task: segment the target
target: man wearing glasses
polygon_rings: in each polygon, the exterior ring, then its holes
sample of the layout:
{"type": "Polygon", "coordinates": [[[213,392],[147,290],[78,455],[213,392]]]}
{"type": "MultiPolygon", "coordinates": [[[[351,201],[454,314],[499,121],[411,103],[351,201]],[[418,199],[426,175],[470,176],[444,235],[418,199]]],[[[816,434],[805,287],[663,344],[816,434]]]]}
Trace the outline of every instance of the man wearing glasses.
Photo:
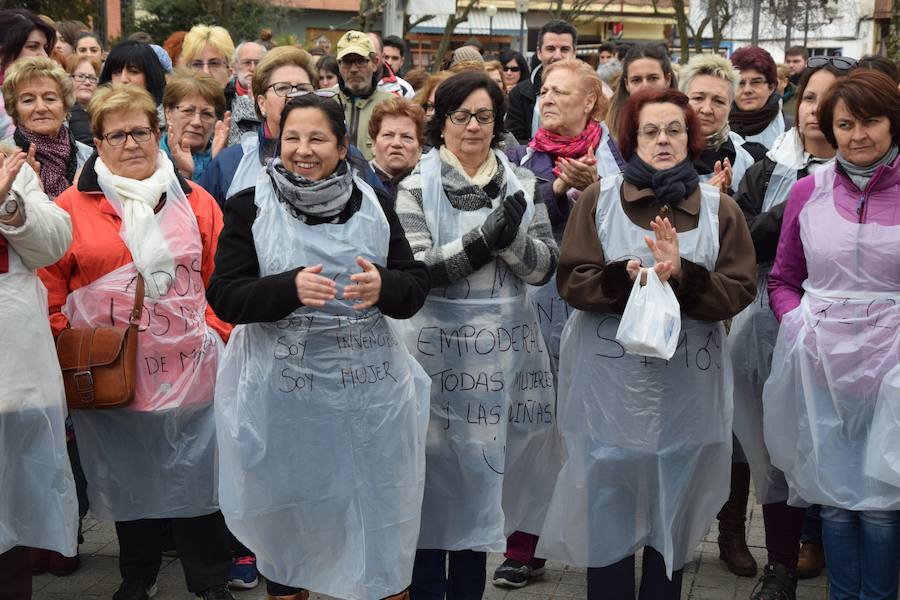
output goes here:
{"type": "Polygon", "coordinates": [[[540,30],[538,37],[537,56],[542,64],[531,73],[531,79],[520,82],[510,92],[508,98],[508,107],[505,123],[506,128],[522,144],[528,143],[539,127],[539,112],[537,106],[537,98],[542,86],[542,69],[557,61],[575,57],[577,38],[577,31],[571,24],[560,20],[548,21],[540,30]]]}
{"type": "Polygon", "coordinates": [[[365,33],[358,31],[347,31],[337,43],[337,57],[339,69],[338,87],[333,89],[338,93],[344,108],[346,121],[351,144],[357,146],[367,160],[373,160],[372,141],[368,132],[368,123],[375,106],[395,96],[377,89],[378,79],[376,72],[375,49],[370,39],[365,33]]]}
{"type": "Polygon", "coordinates": [[[267,51],[265,47],[255,42],[246,41],[239,44],[235,49],[232,60],[234,75],[224,89],[226,104],[231,110],[231,126],[228,142],[230,146],[239,142],[243,134],[249,132],[255,133],[261,122],[256,113],[256,109],[251,89],[252,78],[260,61],[265,55],[267,51]]]}

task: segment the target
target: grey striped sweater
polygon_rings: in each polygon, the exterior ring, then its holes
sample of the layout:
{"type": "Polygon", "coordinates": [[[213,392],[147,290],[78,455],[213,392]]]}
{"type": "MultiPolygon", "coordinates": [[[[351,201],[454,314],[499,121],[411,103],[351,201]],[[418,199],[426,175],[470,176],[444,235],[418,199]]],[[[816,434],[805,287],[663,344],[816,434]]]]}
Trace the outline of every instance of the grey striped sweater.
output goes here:
{"type": "MultiPolygon", "coordinates": [[[[396,210],[415,257],[429,265],[433,288],[445,287],[475,272],[498,257],[506,263],[512,273],[528,284],[540,285],[548,281],[557,267],[559,250],[553,236],[547,210],[540,195],[536,190],[537,181],[532,171],[513,166],[514,172],[526,190],[532,190],[535,206],[535,214],[525,234],[521,231],[507,248],[495,253],[487,245],[479,226],[463,234],[460,238],[436,247],[424,216],[420,167],[416,166],[412,173],[399,184],[396,202],[396,210]]],[[[454,168],[442,162],[442,183],[448,199],[453,207],[464,212],[498,206],[506,196],[505,172],[501,164],[493,179],[483,189],[472,184],[454,168]]]]}

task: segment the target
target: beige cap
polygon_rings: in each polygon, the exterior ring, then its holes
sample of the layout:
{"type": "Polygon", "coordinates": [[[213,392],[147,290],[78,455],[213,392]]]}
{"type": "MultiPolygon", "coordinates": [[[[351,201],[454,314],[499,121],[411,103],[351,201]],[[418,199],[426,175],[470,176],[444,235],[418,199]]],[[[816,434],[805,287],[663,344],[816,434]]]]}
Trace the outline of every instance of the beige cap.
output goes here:
{"type": "Polygon", "coordinates": [[[368,36],[364,33],[359,31],[352,30],[345,33],[339,40],[337,44],[337,59],[340,60],[344,57],[350,54],[356,54],[368,58],[375,52],[374,46],[368,36]]]}

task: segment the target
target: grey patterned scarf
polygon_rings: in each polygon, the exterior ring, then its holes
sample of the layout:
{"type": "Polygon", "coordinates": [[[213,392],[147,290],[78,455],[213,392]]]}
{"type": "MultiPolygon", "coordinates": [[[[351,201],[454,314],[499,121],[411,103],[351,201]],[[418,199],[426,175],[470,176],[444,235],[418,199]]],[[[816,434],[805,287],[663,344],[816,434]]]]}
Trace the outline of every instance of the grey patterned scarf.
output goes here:
{"type": "Polygon", "coordinates": [[[836,156],[837,161],[847,175],[856,185],[860,191],[865,191],[866,187],[877,169],[883,165],[891,165],[897,157],[900,150],[896,144],[892,144],[888,151],[883,157],[872,164],[867,166],[859,166],[846,160],[839,151],[836,156]]]}
{"type": "Polygon", "coordinates": [[[341,213],[351,196],[353,187],[353,177],[346,161],[340,161],[334,172],[324,179],[313,181],[293,173],[285,168],[280,158],[276,158],[267,166],[267,171],[273,183],[279,199],[290,206],[295,217],[312,216],[323,218],[333,217],[341,213]]]}

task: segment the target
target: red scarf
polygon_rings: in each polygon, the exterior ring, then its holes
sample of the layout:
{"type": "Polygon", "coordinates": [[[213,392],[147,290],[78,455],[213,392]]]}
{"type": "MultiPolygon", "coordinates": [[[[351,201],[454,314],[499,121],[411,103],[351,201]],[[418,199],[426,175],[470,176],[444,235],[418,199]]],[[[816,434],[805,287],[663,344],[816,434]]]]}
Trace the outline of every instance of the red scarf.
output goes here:
{"type": "MultiPolygon", "coordinates": [[[[602,133],[602,129],[598,121],[590,119],[586,127],[578,136],[568,137],[553,133],[541,127],[528,146],[536,151],[548,153],[556,159],[561,157],[570,158],[580,158],[592,150],[596,152],[602,133]]],[[[559,176],[559,169],[554,167],[554,174],[559,176]]]]}
{"type": "Polygon", "coordinates": [[[236,92],[238,96],[248,96],[250,93],[250,88],[246,88],[243,86],[238,78],[235,78],[235,86],[236,92]]]}

